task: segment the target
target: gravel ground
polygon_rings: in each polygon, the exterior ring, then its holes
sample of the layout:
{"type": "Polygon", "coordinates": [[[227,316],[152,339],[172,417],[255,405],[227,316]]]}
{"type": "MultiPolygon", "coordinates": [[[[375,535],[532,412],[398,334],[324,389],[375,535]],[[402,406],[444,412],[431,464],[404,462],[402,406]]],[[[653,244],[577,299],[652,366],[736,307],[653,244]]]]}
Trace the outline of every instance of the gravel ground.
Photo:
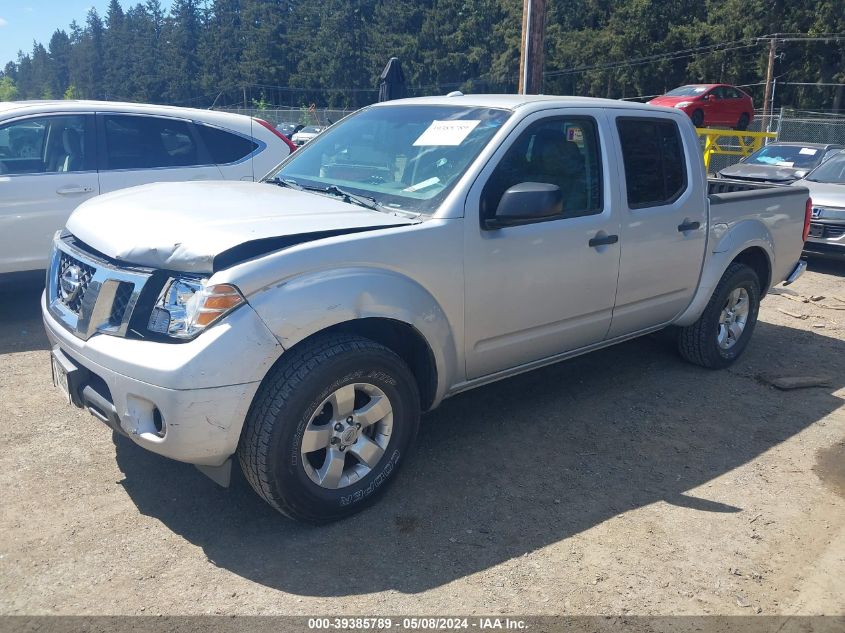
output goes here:
{"type": "Polygon", "coordinates": [[[793,286],[765,299],[754,339],[742,360],[728,370],[712,372],[683,363],[662,336],[644,338],[454,397],[424,418],[418,449],[381,503],[348,521],[322,528],[300,526],[272,512],[238,476],[230,490],[218,488],[193,468],[146,453],[82,411],[68,408],[51,385],[47,347],[38,312],[37,279],[4,284],[0,299],[0,614],[644,614],[845,614],[845,264],[811,262],[811,271],[793,286]],[[773,388],[771,378],[797,376],[825,377],[827,386],[788,391],[773,388]]]}

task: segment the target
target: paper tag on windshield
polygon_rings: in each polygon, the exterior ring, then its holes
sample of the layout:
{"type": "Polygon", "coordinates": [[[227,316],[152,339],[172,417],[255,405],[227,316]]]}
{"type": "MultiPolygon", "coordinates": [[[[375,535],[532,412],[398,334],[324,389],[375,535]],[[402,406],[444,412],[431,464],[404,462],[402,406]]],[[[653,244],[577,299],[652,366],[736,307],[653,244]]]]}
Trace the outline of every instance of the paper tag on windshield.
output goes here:
{"type": "Polygon", "coordinates": [[[799,152],[800,154],[805,155],[815,155],[818,151],[817,149],[809,148],[801,148],[799,152]]]}
{"type": "Polygon", "coordinates": [[[415,146],[456,146],[461,144],[465,139],[480,122],[480,120],[455,120],[441,121],[435,120],[420,136],[413,144],[415,146]]]}
{"type": "Polygon", "coordinates": [[[438,184],[441,180],[437,177],[433,177],[418,183],[410,186],[402,190],[404,192],[415,192],[422,189],[438,184]]]}

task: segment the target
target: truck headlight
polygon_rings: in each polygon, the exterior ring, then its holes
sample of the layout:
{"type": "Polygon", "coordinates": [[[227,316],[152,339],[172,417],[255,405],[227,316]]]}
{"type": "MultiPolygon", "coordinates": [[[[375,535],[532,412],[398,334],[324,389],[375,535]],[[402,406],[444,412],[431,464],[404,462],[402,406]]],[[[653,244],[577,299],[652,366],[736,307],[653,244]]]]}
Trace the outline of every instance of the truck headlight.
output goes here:
{"type": "Polygon", "coordinates": [[[246,301],[234,285],[225,284],[207,285],[207,279],[182,278],[171,278],[165,285],[154,307],[149,320],[148,329],[152,332],[163,334],[180,339],[191,339],[246,301]]]}

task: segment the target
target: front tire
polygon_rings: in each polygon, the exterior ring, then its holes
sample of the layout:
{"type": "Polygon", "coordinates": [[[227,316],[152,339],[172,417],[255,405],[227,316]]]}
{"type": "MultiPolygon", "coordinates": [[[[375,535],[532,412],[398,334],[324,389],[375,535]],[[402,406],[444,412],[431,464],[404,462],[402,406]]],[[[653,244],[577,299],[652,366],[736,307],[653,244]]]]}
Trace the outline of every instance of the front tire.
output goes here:
{"type": "Polygon", "coordinates": [[[238,449],[238,457],[243,471],[252,488],[273,507],[290,518],[316,524],[338,520],[358,512],[375,501],[395,477],[400,461],[405,458],[415,440],[419,423],[420,403],[416,382],[406,364],[391,350],[368,339],[349,335],[329,335],[318,338],[286,353],[262,384],[249,412],[238,449]]]}
{"type": "Polygon", "coordinates": [[[702,128],[704,125],[704,114],[702,110],[696,110],[692,113],[691,118],[693,123],[696,128],[702,128]]]}
{"type": "Polygon", "coordinates": [[[760,281],[754,270],[744,264],[733,263],[726,270],[700,318],[692,325],[679,329],[678,348],[681,356],[690,362],[711,369],[724,368],[736,361],[748,345],[757,321],[761,294],[760,281]]]}

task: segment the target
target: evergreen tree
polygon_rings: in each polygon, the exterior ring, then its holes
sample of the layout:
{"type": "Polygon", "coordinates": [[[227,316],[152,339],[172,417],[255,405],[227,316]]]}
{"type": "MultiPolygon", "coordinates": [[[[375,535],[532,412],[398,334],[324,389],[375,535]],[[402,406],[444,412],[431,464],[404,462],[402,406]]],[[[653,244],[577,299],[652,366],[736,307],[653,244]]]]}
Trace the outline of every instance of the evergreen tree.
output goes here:
{"type": "Polygon", "coordinates": [[[126,26],[126,19],[119,0],[110,0],[105,19],[105,30],[103,36],[103,88],[106,99],[123,99],[130,98],[131,87],[126,84],[131,78],[129,71],[130,64],[129,55],[129,38],[126,26]]]}
{"type": "MultiPolygon", "coordinates": [[[[89,10],[83,27],[73,21],[68,31],[56,30],[45,47],[40,42],[5,66],[2,76],[7,96],[13,82],[16,98],[60,97],[66,94],[206,106],[212,103],[252,103],[356,107],[376,100],[378,75],[391,55],[401,59],[411,95],[441,93],[455,89],[478,92],[509,92],[517,88],[523,0],[209,0],[174,0],[167,13],[158,0],[147,0],[124,11],[119,0],[110,0],[104,22],[94,9],[89,10]]],[[[745,86],[761,106],[768,48],[767,34],[800,33],[821,38],[817,41],[780,42],[775,70],[778,81],[776,102],[800,108],[845,108],[845,41],[824,36],[845,33],[845,13],[839,0],[547,0],[544,91],[548,93],[634,98],[658,94],[687,82],[722,82],[745,86]]]]}
{"type": "Polygon", "coordinates": [[[48,49],[50,62],[50,70],[49,85],[51,94],[57,97],[63,94],[70,84],[70,75],[69,66],[71,54],[71,42],[69,37],[65,31],[61,30],[56,30],[50,40],[48,49]]]}
{"type": "Polygon", "coordinates": [[[164,99],[170,102],[185,105],[196,105],[194,99],[200,96],[200,72],[199,46],[201,39],[202,19],[198,0],[174,0],[169,17],[165,21],[162,29],[164,44],[162,48],[163,57],[161,66],[165,81],[164,99]]]}

